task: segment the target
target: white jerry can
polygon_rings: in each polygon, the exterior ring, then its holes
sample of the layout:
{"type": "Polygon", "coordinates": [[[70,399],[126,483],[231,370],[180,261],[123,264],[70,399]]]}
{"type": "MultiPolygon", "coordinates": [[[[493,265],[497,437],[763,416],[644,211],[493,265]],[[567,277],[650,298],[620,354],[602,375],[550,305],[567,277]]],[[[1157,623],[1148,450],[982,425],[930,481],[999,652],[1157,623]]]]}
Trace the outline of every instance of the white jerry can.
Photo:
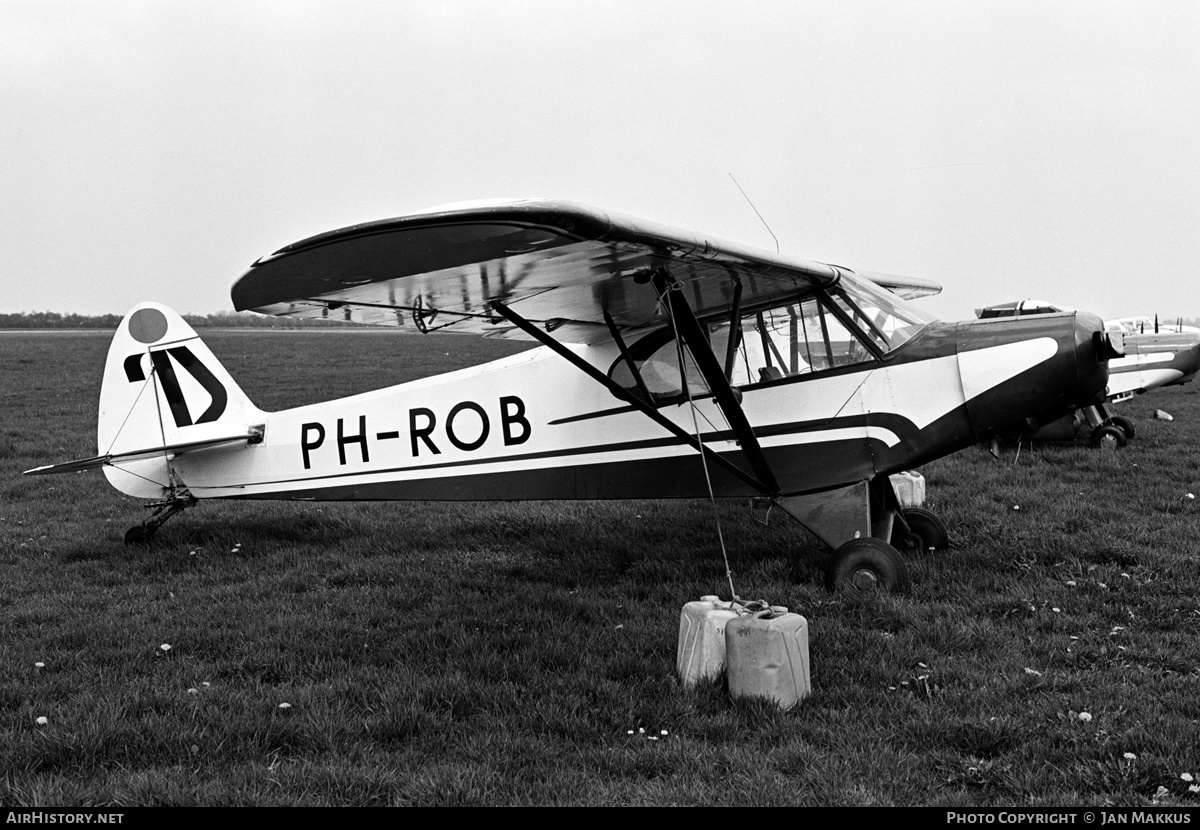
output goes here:
{"type": "Polygon", "coordinates": [[[888,476],[891,482],[902,507],[919,507],[923,505],[925,498],[925,481],[922,475],[914,471],[906,471],[888,476]]]}
{"type": "Polygon", "coordinates": [[[761,697],[774,701],[780,708],[788,709],[811,692],[807,621],[803,616],[789,612],[783,606],[772,606],[770,610],[740,616],[725,626],[727,676],[730,696],[735,699],[743,697],[761,697]]]}
{"type": "Polygon", "coordinates": [[[685,687],[694,685],[702,680],[721,676],[725,669],[726,655],[725,626],[728,622],[738,616],[730,602],[723,602],[717,596],[707,595],[684,606],[681,613],[677,654],[677,673],[685,687]]]}

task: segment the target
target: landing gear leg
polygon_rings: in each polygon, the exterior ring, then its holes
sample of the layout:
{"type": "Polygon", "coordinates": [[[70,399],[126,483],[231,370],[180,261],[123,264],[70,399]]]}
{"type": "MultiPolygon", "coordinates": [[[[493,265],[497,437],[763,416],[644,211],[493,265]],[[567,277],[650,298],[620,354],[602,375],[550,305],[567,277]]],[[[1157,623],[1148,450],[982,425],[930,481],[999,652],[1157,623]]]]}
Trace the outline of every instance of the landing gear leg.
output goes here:
{"type": "Polygon", "coordinates": [[[1095,406],[1085,407],[1082,411],[1089,425],[1094,428],[1090,436],[1090,443],[1093,448],[1104,449],[1117,449],[1125,446],[1128,440],[1132,439],[1134,431],[1134,424],[1127,419],[1119,416],[1111,417],[1106,406],[1101,404],[1095,406]]]}
{"type": "Polygon", "coordinates": [[[832,591],[869,587],[902,593],[910,585],[906,563],[897,548],[944,549],[949,542],[944,524],[931,512],[917,508],[902,508],[888,476],[878,475],[854,485],[826,492],[775,498],[774,503],[835,550],[826,567],[826,586],[832,591]]]}
{"type": "Polygon", "coordinates": [[[1129,419],[1122,416],[1113,416],[1107,419],[1105,423],[1116,427],[1122,430],[1125,434],[1127,441],[1135,439],[1135,427],[1133,422],[1129,419]]]}
{"type": "Polygon", "coordinates": [[[138,546],[148,544],[153,540],[159,527],[179,512],[193,506],[197,503],[197,499],[183,488],[179,488],[163,501],[150,503],[144,506],[155,511],[148,519],[141,524],[130,528],[125,535],[124,540],[125,546],[138,546]]]}

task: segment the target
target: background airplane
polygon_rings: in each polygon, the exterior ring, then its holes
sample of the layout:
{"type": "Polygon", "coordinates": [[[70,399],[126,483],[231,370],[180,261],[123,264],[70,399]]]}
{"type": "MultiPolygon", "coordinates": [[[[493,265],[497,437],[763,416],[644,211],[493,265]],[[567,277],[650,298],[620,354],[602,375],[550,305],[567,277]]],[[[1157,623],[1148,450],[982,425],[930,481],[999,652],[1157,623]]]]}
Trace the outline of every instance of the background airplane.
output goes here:
{"type": "Polygon", "coordinates": [[[1160,323],[1157,314],[1153,318],[1146,316],[1138,316],[1110,319],[1105,322],[1110,331],[1118,331],[1125,334],[1194,333],[1200,333],[1200,327],[1184,325],[1181,317],[1174,323],[1160,323]]]}
{"type": "Polygon", "coordinates": [[[121,322],[110,349],[101,393],[97,457],[28,471],[33,475],[101,467],[118,490],[150,501],[156,513],[127,534],[127,543],[146,542],[169,517],[203,499],[369,500],[373,499],[474,500],[746,497],[768,499],[836,550],[825,570],[829,588],[871,585],[903,590],[909,575],[897,548],[944,548],[949,542],[944,524],[928,510],[900,508],[888,476],[1010,430],[1032,417],[1056,417],[1097,400],[1108,380],[1108,362],[1120,354],[1095,315],[1070,313],[1009,321],[937,322],[901,297],[937,292],[937,284],[811,262],[568,202],[516,201],[461,205],[345,228],[303,240],[260,259],[232,287],[234,306],[241,310],[534,340],[545,347],[476,367],[338,400],[272,413],[256,408],[181,316],[154,302],[139,305],[121,322]]]}
{"type": "MultiPolygon", "coordinates": [[[[1120,448],[1135,437],[1136,429],[1131,419],[1112,415],[1107,404],[1118,403],[1158,387],[1188,383],[1200,372],[1200,329],[1181,325],[1160,326],[1156,317],[1128,317],[1106,321],[1105,328],[1113,335],[1121,338],[1125,355],[1109,362],[1109,378],[1103,401],[1082,407],[1072,413],[1050,421],[1033,420],[1015,434],[1023,440],[1074,440],[1087,428],[1091,427],[1090,442],[1096,448],[1120,448]]],[[[1027,299],[975,310],[979,319],[1007,319],[1037,315],[1069,313],[1065,309],[1042,300],[1027,299]]]]}

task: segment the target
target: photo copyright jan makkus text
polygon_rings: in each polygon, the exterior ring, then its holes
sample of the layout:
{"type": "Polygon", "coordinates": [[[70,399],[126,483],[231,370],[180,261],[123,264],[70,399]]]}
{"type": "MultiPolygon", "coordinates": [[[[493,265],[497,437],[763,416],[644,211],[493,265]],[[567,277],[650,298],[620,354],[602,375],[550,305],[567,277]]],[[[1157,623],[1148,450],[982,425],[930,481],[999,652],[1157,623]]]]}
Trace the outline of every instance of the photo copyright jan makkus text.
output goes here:
{"type": "Polygon", "coordinates": [[[1007,824],[1011,825],[1066,824],[1101,825],[1112,824],[1191,824],[1190,812],[1152,812],[1131,810],[1120,812],[1101,811],[1077,813],[1069,812],[1050,812],[1040,813],[1020,812],[968,813],[948,812],[946,821],[950,824],[1007,824]]]}

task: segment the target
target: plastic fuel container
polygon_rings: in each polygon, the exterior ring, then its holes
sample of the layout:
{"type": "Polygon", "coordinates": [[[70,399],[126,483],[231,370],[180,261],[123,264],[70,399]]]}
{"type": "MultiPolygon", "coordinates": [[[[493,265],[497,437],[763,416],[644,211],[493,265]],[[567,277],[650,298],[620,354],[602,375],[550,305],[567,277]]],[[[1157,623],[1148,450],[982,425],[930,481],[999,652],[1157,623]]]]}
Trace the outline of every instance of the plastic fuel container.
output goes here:
{"type": "Polygon", "coordinates": [[[906,471],[891,475],[889,478],[895,490],[898,499],[902,507],[919,507],[923,505],[925,498],[925,480],[921,474],[913,471],[906,471]]]}
{"type": "Polygon", "coordinates": [[[807,620],[799,614],[790,613],[783,606],[773,606],[768,610],[742,615],[725,625],[726,669],[731,698],[758,697],[770,699],[784,709],[789,709],[811,692],[807,620]]]}
{"type": "Polygon", "coordinates": [[[737,617],[731,602],[723,602],[716,596],[708,595],[685,605],[681,611],[677,655],[677,672],[685,687],[694,685],[702,680],[718,677],[724,672],[726,664],[726,640],[725,631],[727,623],[737,617]]]}

